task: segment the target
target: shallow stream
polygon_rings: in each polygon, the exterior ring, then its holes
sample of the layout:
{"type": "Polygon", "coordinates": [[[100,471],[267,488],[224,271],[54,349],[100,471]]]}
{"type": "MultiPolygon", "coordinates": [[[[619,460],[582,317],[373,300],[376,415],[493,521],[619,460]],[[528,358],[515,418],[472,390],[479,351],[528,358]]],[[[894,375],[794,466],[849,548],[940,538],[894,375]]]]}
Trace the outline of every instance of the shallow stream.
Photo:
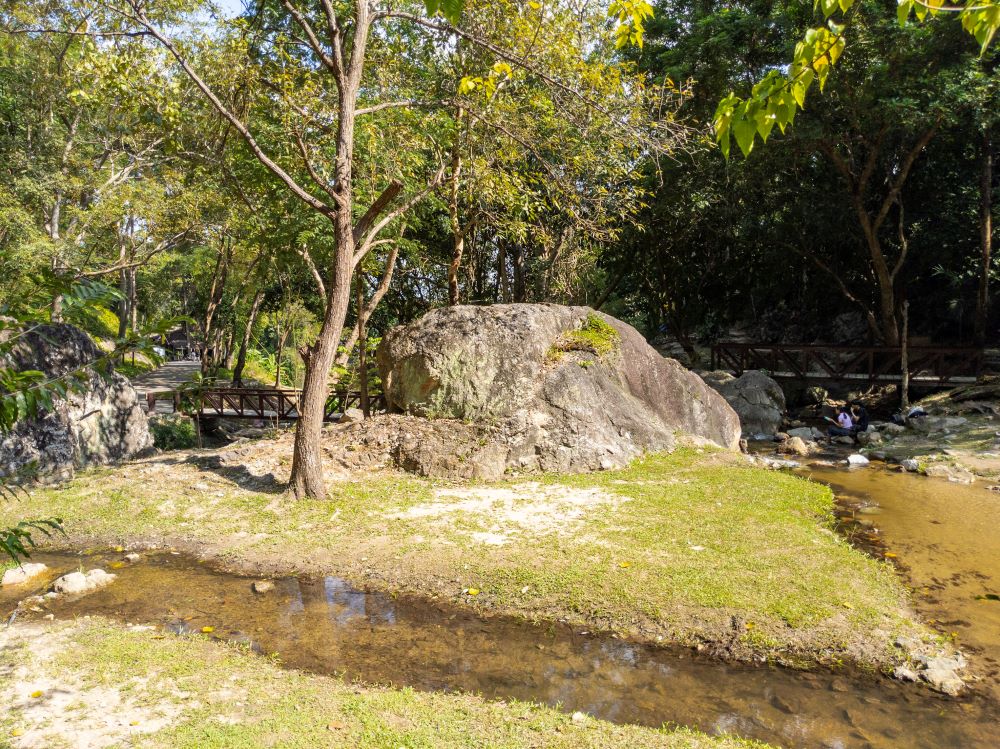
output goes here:
{"type": "MultiPolygon", "coordinates": [[[[96,613],[130,623],[155,623],[178,633],[200,632],[203,627],[214,627],[213,638],[249,643],[259,653],[277,653],[287,666],[370,682],[429,690],[466,690],[489,697],[532,700],[614,721],[652,725],[676,723],[715,733],[731,733],[792,747],[994,747],[1000,718],[994,707],[979,699],[953,700],[934,695],[925,689],[852,673],[800,673],[785,669],[727,664],[682,650],[647,647],[608,637],[587,635],[563,625],[539,626],[509,619],[480,619],[469,613],[408,598],[360,592],[336,578],[276,580],[275,590],[262,594],[253,593],[250,579],[220,572],[180,556],[158,554],[113,570],[120,578],[109,587],[79,599],[50,602],[48,610],[59,619],[96,613]]],[[[35,555],[57,573],[118,563],[121,554],[101,553],[92,555],[35,555]]],[[[14,601],[9,596],[0,605],[9,610],[14,601]]]]}
{"type": "MultiPolygon", "coordinates": [[[[687,725],[712,733],[731,733],[788,747],[994,748],[1000,745],[1000,603],[984,596],[1000,592],[1000,496],[979,487],[967,487],[871,468],[859,470],[811,467],[802,471],[836,488],[845,530],[873,554],[890,554],[916,591],[915,604],[932,625],[955,635],[983,678],[975,696],[950,700],[925,688],[846,670],[805,673],[774,667],[723,663],[684,649],[652,647],[585,633],[561,624],[541,626],[504,618],[480,619],[471,613],[424,600],[357,591],[336,577],[276,579],[273,591],[254,594],[251,579],[218,571],[177,554],[145,554],[139,562],[123,565],[120,553],[35,555],[53,569],[32,587],[43,592],[55,576],[83,567],[110,567],[120,578],[111,586],[82,598],[48,602],[46,611],[59,619],[94,614],[132,623],[153,623],[178,633],[195,633],[212,626],[212,638],[247,643],[260,653],[276,653],[287,666],[373,683],[429,690],[465,690],[489,697],[531,700],[622,723],[687,725]]],[[[0,592],[0,612],[6,616],[17,602],[10,592],[0,592]]]]}
{"type": "MultiPolygon", "coordinates": [[[[983,679],[978,686],[1000,702],[1000,520],[1000,493],[987,490],[983,483],[965,485],[887,470],[873,463],[870,467],[848,470],[829,467],[811,467],[801,472],[834,488],[849,534],[853,529],[856,542],[877,556],[888,553],[913,591],[913,603],[925,620],[944,636],[954,637],[960,648],[972,657],[974,671],[983,679]]],[[[995,744],[1000,747],[1000,729],[995,744]]]]}

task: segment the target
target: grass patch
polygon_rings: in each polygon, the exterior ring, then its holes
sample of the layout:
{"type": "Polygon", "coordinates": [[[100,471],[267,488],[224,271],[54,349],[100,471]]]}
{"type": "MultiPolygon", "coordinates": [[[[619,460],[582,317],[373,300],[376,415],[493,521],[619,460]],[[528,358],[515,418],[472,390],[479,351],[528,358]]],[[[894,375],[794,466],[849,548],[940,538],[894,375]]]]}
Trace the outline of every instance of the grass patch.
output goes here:
{"type": "Polygon", "coordinates": [[[895,660],[894,636],[923,633],[907,612],[907,595],[890,565],[864,556],[832,531],[833,494],[826,487],[800,478],[752,467],[731,454],[685,449],[641,459],[625,470],[461,486],[391,473],[376,473],[333,484],[329,500],[297,502],[279,495],[241,488],[239,471],[229,475],[166,456],[127,467],[86,472],[63,489],[42,489],[15,507],[0,507],[0,524],[15,511],[26,516],[60,515],[77,543],[109,545],[167,541],[242,567],[339,575],[374,588],[413,591],[492,611],[568,621],[652,640],[724,643],[736,657],[773,656],[789,661],[842,659],[882,667],[895,660]],[[474,599],[462,593],[470,587],[482,591],[474,599]]]}
{"type": "Polygon", "coordinates": [[[167,414],[165,415],[154,415],[149,420],[149,425],[153,438],[155,447],[161,450],[189,449],[195,447],[198,442],[197,428],[193,419],[181,414],[167,414]]]}
{"type": "Polygon", "coordinates": [[[148,631],[134,631],[96,619],[69,623],[22,626],[4,635],[7,647],[0,649],[0,665],[9,673],[21,668],[31,675],[18,685],[16,676],[0,688],[7,697],[0,711],[0,729],[4,736],[40,731],[46,746],[67,745],[94,717],[85,709],[74,710],[65,703],[88,706],[101,694],[100,717],[119,734],[116,744],[150,748],[231,749],[261,747],[347,747],[365,749],[492,747],[600,747],[610,749],[749,749],[765,745],[726,737],[715,738],[684,729],[673,730],[614,725],[594,718],[575,723],[570,716],[539,705],[515,701],[493,703],[474,696],[361,687],[333,678],[283,670],[275,662],[197,637],[164,637],[148,631]],[[73,696],[36,713],[20,707],[33,699],[18,691],[41,690],[40,702],[56,691],[73,696]]]}
{"type": "Polygon", "coordinates": [[[553,344],[548,354],[549,360],[558,360],[562,354],[571,351],[588,352],[600,357],[608,355],[617,350],[620,344],[620,336],[617,330],[603,319],[594,313],[589,313],[585,319],[581,328],[563,333],[553,344]]]}

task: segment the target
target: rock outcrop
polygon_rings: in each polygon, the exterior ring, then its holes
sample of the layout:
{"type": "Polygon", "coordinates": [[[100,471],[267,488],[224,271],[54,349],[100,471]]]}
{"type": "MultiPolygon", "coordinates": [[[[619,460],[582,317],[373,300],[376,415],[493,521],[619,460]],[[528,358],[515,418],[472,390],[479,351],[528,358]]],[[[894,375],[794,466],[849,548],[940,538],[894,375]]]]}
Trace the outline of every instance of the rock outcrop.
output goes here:
{"type": "MultiPolygon", "coordinates": [[[[434,419],[451,419],[489,431],[476,453],[483,465],[479,473],[485,477],[506,470],[587,471],[621,466],[644,451],[673,449],[678,435],[688,435],[736,450],[740,433],[738,417],[721,397],[673,359],[662,358],[630,325],[587,308],[540,304],[515,304],[484,307],[460,306],[434,310],[420,320],[389,332],[379,349],[378,361],[389,410],[434,419]]],[[[447,439],[434,443],[423,441],[404,450],[408,459],[432,474],[436,464],[446,463],[422,452],[448,452],[447,439]]]]}
{"type": "Polygon", "coordinates": [[[749,370],[737,378],[726,372],[717,371],[704,373],[702,376],[706,383],[722,395],[738,415],[743,433],[749,437],[760,434],[770,437],[780,428],[785,412],[785,396],[779,385],[771,378],[759,371],[749,370]]]}
{"type": "Polygon", "coordinates": [[[20,371],[35,370],[43,372],[47,378],[61,377],[75,371],[81,371],[81,387],[62,398],[56,398],[53,407],[36,417],[20,421],[10,433],[0,436],[0,474],[11,475],[32,463],[40,481],[61,481],[72,477],[75,469],[90,465],[112,463],[130,458],[152,446],[145,410],[130,382],[118,373],[102,375],[89,366],[102,354],[88,334],[66,323],[39,326],[19,339],[10,351],[4,364],[20,371]]]}

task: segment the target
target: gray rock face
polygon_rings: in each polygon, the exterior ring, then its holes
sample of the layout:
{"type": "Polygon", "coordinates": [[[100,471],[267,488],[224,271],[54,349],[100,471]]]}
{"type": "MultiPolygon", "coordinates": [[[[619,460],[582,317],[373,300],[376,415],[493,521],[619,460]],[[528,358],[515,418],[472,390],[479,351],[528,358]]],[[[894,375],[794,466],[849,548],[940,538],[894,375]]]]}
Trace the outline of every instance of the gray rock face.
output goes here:
{"type": "MultiPolygon", "coordinates": [[[[90,369],[84,369],[84,388],[55,401],[52,409],[34,419],[21,420],[13,431],[0,439],[0,474],[10,475],[32,462],[36,463],[39,480],[59,481],[71,478],[76,468],[125,460],[150,447],[152,443],[144,408],[130,382],[116,372],[105,378],[90,369]]],[[[88,334],[70,325],[41,325],[21,338],[10,353],[8,365],[20,370],[39,370],[49,378],[61,376],[84,367],[99,358],[101,353],[88,334]]]]}
{"type": "Polygon", "coordinates": [[[743,433],[773,435],[781,426],[786,406],[784,394],[779,385],[771,378],[759,371],[752,370],[743,373],[738,379],[726,372],[709,372],[702,375],[706,383],[721,394],[738,415],[743,433]]]}
{"type": "MultiPolygon", "coordinates": [[[[722,398],[674,360],[661,357],[633,327],[588,308],[541,304],[516,304],[485,307],[459,306],[434,310],[416,322],[394,329],[384,338],[377,355],[389,410],[426,417],[454,419],[492,429],[492,436],[481,452],[484,476],[500,466],[515,470],[587,471],[620,466],[644,451],[672,449],[676,434],[691,435],[736,450],[740,436],[738,418],[722,398]],[[587,326],[599,328],[593,347],[578,332],[587,326]],[[597,352],[603,342],[609,350],[597,352]]],[[[422,452],[441,450],[427,443],[406,446],[405,453],[426,472],[436,459],[422,452]]]]}

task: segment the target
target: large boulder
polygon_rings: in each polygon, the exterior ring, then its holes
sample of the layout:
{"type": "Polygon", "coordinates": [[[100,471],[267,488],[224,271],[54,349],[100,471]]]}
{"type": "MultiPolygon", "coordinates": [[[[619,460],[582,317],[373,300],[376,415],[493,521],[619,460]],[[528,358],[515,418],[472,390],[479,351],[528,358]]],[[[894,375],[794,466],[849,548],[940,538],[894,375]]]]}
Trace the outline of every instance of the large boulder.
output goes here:
{"type": "Polygon", "coordinates": [[[780,428],[785,412],[785,399],[783,391],[776,381],[759,371],[749,370],[737,378],[726,372],[717,371],[704,373],[702,376],[706,383],[722,395],[738,415],[743,433],[750,436],[761,434],[771,436],[780,428]]]}
{"type": "Polygon", "coordinates": [[[512,470],[584,471],[621,466],[642,452],[673,449],[677,434],[687,434],[735,450],[739,440],[739,419],[720,396],[674,360],[661,357],[630,325],[587,308],[542,304],[516,304],[485,307],[459,306],[434,310],[416,322],[394,329],[384,339],[378,351],[378,363],[389,410],[433,419],[446,418],[491,428],[490,452],[498,464],[512,470]]]}
{"type": "Polygon", "coordinates": [[[43,372],[47,378],[61,377],[72,372],[80,372],[80,387],[63,398],[56,398],[52,408],[33,418],[21,420],[10,433],[0,436],[0,475],[12,475],[33,462],[39,479],[45,481],[58,481],[70,478],[76,469],[91,465],[111,463],[130,458],[152,446],[145,410],[130,382],[118,373],[99,374],[92,365],[103,355],[89,336],[78,328],[65,324],[39,325],[24,335],[14,345],[2,364],[20,371],[35,370],[43,372]]]}

